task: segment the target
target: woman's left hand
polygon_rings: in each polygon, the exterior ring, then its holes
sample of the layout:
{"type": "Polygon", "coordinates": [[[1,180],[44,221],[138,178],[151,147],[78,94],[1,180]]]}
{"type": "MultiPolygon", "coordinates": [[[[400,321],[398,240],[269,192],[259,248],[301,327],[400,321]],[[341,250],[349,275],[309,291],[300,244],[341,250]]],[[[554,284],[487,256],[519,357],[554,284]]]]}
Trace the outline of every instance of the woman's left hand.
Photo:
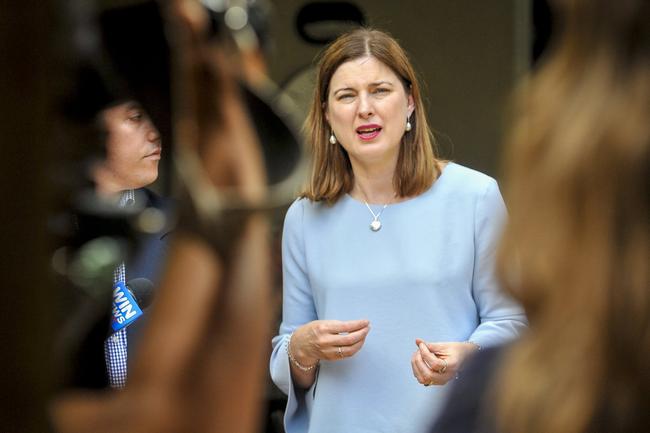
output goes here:
{"type": "Polygon", "coordinates": [[[420,339],[416,339],[416,346],[419,348],[414,353],[411,360],[411,364],[414,375],[418,382],[426,386],[433,385],[444,385],[450,380],[455,377],[462,363],[468,355],[477,350],[477,345],[466,342],[445,342],[427,343],[420,339]]]}

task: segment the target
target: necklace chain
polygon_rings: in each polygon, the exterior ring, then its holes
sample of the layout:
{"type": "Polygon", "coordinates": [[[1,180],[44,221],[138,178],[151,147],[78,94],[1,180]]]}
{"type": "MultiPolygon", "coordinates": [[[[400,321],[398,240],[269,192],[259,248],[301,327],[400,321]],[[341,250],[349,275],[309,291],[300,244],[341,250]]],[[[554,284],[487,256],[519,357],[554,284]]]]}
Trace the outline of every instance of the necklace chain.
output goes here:
{"type": "Polygon", "coordinates": [[[375,213],[372,209],[369,204],[365,199],[364,202],[366,206],[372,215],[374,221],[378,221],[381,215],[388,205],[389,203],[384,204],[381,210],[376,214],[375,213]]]}
{"type": "Polygon", "coordinates": [[[373,215],[373,219],[370,225],[370,229],[374,232],[376,232],[380,230],[382,226],[381,222],[379,219],[383,212],[395,197],[388,202],[384,204],[380,211],[377,213],[374,212],[368,203],[366,193],[360,190],[364,197],[364,203],[369,211],[373,215]]]}

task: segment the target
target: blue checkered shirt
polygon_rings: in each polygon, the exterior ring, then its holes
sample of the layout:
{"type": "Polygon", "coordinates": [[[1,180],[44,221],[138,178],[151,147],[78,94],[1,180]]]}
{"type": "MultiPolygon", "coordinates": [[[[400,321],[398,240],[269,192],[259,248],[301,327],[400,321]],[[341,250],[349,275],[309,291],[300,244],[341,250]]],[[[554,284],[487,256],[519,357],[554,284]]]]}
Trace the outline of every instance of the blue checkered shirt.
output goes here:
{"type": "MultiPolygon", "coordinates": [[[[104,349],[106,363],[110,387],[121,388],[126,385],[127,375],[127,336],[126,327],[109,336],[105,342],[104,349]]],[[[126,283],[126,271],[124,262],[121,262],[114,271],[114,283],[126,283]]],[[[133,190],[126,190],[122,195],[120,199],[119,206],[128,206],[134,203],[135,196],[133,190]]]]}

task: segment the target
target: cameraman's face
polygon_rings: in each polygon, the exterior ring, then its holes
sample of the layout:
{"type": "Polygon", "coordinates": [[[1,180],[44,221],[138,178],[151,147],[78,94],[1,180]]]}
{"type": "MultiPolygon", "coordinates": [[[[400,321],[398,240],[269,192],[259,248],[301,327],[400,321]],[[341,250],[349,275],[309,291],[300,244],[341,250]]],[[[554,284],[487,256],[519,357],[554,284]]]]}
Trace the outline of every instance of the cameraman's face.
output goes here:
{"type": "Polygon", "coordinates": [[[130,101],[106,109],[100,114],[102,123],[107,133],[106,144],[106,160],[99,166],[97,180],[97,187],[100,192],[113,193],[129,189],[137,189],[153,183],[158,178],[158,166],[161,156],[161,143],[160,134],[142,108],[137,102],[130,101]]]}

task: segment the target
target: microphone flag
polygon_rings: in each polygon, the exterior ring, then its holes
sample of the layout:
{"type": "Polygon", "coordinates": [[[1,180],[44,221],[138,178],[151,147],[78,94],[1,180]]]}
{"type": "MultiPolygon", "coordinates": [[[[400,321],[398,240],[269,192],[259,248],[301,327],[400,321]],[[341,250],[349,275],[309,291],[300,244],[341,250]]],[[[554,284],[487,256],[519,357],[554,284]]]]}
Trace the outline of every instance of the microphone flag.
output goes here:
{"type": "Polygon", "coordinates": [[[113,297],[112,308],[111,327],[113,332],[116,332],[124,328],[139,318],[143,313],[136,301],[134,297],[127,288],[124,282],[117,282],[113,288],[113,297]]]}

